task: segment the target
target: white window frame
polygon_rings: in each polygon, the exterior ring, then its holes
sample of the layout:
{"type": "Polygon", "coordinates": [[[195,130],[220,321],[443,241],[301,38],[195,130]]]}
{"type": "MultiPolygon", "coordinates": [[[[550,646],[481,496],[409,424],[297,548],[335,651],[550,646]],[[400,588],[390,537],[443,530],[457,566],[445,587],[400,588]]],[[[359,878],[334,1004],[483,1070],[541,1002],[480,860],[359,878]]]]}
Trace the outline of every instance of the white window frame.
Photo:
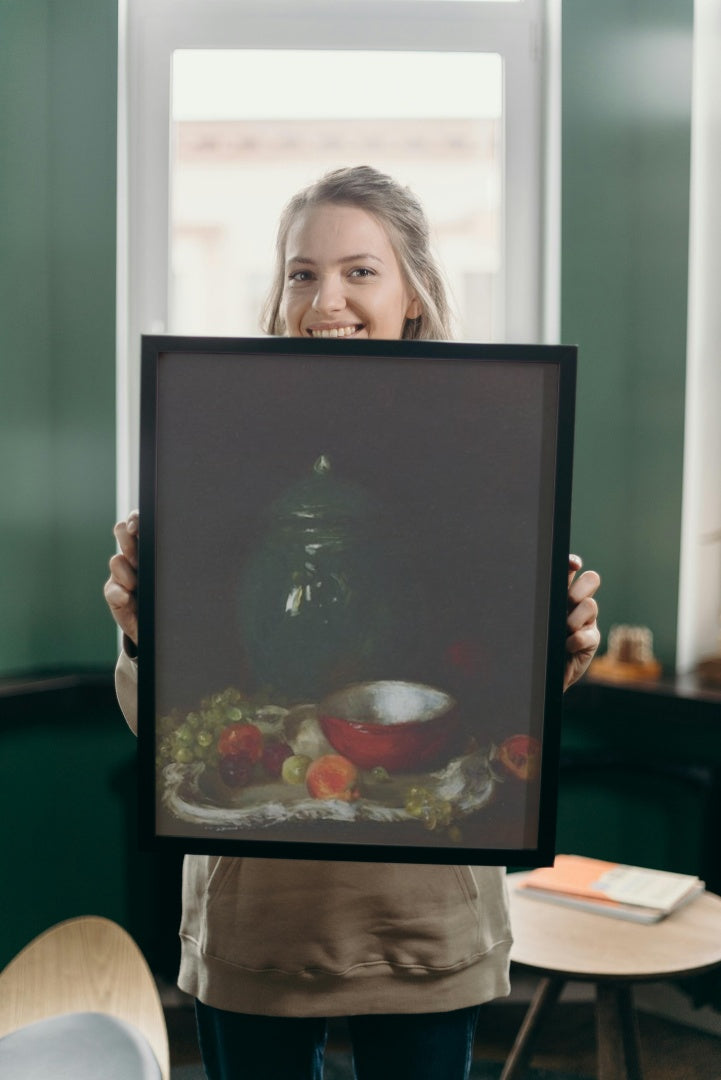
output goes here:
{"type": "Polygon", "coordinates": [[[718,74],[721,57],[721,0],[695,0],[694,9],[688,314],[686,370],[683,493],[678,610],[676,671],[680,675],[690,674],[701,660],[718,656],[721,649],[721,432],[717,415],[721,401],[721,368],[718,343],[721,336],[721,309],[717,300],[721,282],[721,256],[718,243],[721,220],[717,193],[721,178],[721,149],[718,138],[721,109],[719,103],[718,74]]]}
{"type": "Polygon", "coordinates": [[[171,0],[119,0],[117,347],[117,508],[122,517],[137,503],[139,439],[139,357],[141,333],[166,333],[168,308],[171,63],[175,49],[333,49],[498,52],[504,59],[505,179],[504,217],[506,318],[503,339],[518,342],[558,341],[560,258],[560,0],[371,0],[171,0]]]}

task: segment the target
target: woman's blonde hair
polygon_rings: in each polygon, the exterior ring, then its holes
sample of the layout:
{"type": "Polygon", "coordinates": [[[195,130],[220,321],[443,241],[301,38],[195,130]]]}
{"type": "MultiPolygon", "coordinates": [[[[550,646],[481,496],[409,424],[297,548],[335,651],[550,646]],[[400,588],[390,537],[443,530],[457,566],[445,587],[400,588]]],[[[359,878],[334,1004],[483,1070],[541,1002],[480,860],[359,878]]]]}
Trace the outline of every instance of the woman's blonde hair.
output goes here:
{"type": "Polygon", "coordinates": [[[370,166],[340,168],[327,174],[292,198],[281,215],[276,242],[276,259],[273,283],[264,308],[262,326],[265,333],[282,336],[286,331],[281,311],[285,280],[286,247],[289,230],[299,215],[307,209],[326,203],[358,207],[373,215],[385,228],[392,244],[405,280],[420,302],[421,314],[415,319],[406,319],[401,338],[420,340],[448,340],[452,337],[451,314],[442,274],[431,252],[428,222],[421,204],[411,190],[370,166]]]}

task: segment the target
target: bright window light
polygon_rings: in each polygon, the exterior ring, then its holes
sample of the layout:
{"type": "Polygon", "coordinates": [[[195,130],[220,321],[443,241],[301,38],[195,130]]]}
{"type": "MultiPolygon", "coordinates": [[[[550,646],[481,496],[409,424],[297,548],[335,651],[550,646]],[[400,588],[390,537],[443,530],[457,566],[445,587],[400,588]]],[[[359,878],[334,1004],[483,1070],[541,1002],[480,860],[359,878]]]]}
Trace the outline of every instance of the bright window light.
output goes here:
{"type": "Polygon", "coordinates": [[[174,121],[205,120],[299,118],[392,118],[500,117],[502,113],[501,57],[490,53],[415,53],[390,51],[178,50],[174,53],[172,107],[174,121]]]}
{"type": "Polygon", "coordinates": [[[502,334],[503,62],[497,54],[375,51],[285,50],[179,50],[174,53],[172,71],[172,108],[170,332],[179,333],[254,335],[260,331],[259,315],[271,280],[275,229],[282,208],[294,192],[329,170],[348,165],[371,164],[409,185],[423,201],[431,222],[436,252],[446,273],[457,317],[457,337],[473,340],[497,340],[502,334]]]}

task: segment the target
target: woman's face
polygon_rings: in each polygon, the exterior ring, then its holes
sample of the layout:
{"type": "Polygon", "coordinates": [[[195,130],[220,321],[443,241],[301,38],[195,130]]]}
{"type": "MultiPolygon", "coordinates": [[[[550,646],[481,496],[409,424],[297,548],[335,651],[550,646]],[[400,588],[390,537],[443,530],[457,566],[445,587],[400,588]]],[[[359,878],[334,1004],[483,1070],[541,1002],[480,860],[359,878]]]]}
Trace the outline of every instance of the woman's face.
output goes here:
{"type": "Polygon", "coordinates": [[[384,228],[376,218],[359,207],[327,203],[310,208],[297,218],[287,234],[285,280],[281,309],[288,336],[307,337],[399,339],[406,321],[421,314],[420,304],[405,282],[394,249],[384,228]]]}

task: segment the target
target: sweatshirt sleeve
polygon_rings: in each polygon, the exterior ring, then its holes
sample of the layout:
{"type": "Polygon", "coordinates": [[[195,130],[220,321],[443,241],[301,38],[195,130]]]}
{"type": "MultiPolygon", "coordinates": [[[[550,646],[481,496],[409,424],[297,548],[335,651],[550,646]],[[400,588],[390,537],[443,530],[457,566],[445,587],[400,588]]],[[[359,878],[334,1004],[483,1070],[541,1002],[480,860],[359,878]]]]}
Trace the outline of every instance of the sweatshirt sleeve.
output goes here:
{"type": "Polygon", "coordinates": [[[124,648],[118,659],[115,672],[115,683],[117,698],[126,721],[133,732],[137,735],[137,694],[138,672],[137,658],[132,657],[124,648]]]}

